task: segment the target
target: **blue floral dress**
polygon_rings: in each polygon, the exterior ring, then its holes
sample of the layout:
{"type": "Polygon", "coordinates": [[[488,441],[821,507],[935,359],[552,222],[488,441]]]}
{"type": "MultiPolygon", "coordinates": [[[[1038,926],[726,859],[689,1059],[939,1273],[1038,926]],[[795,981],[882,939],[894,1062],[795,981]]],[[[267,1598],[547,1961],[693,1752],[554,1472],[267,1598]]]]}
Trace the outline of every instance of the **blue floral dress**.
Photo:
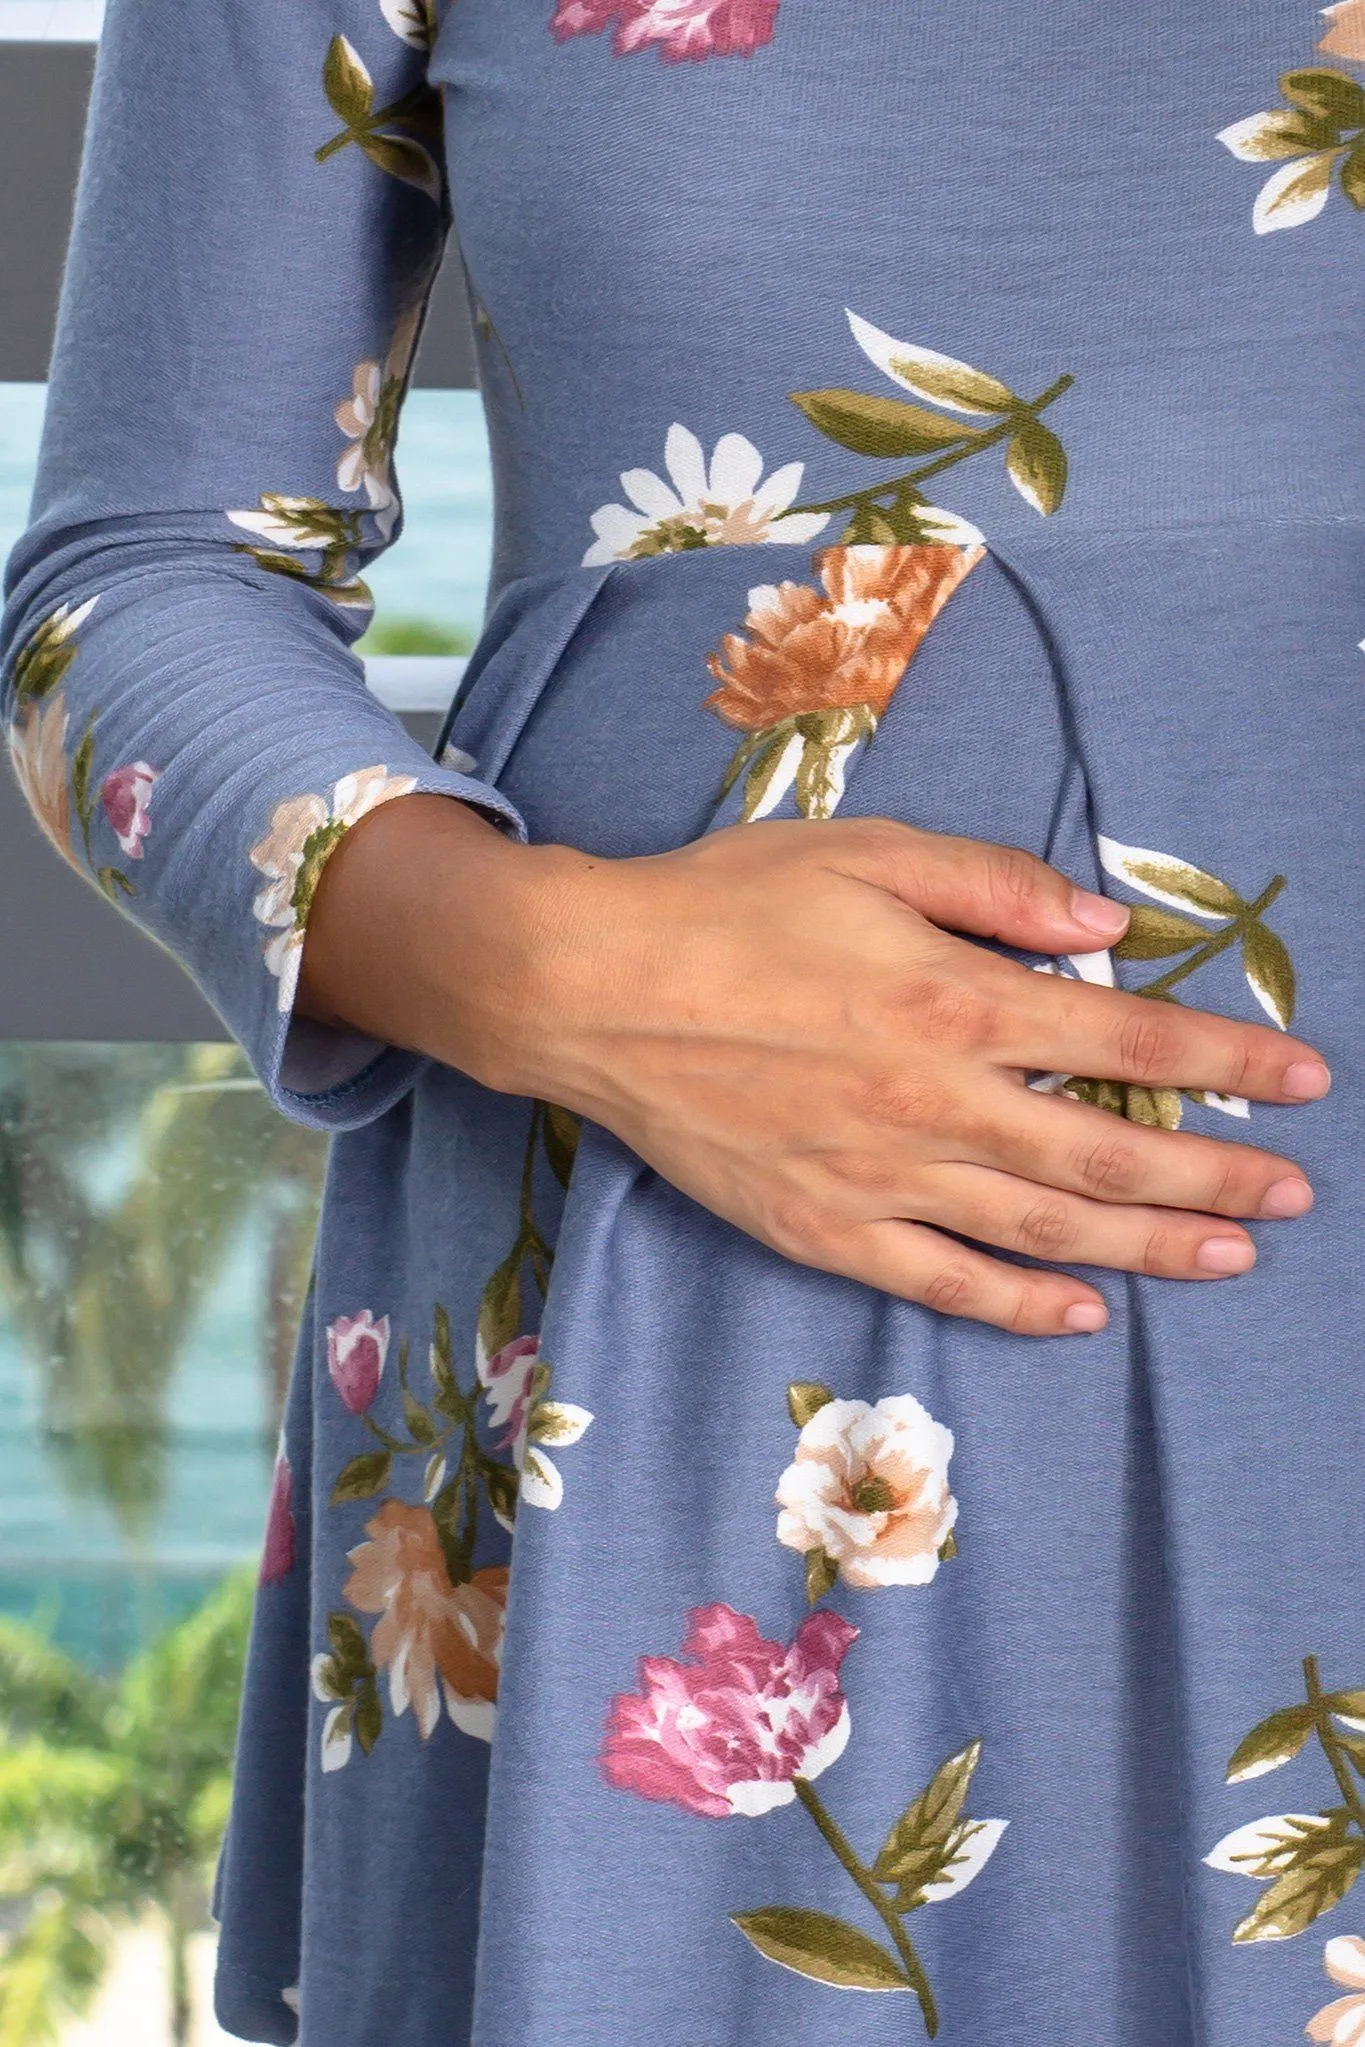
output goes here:
{"type": "Polygon", "coordinates": [[[1265,2047],[1365,2039],[1365,1636],[1361,1036],[1365,469],[1359,372],[1365,289],[1365,0],[1049,0],[195,0],[110,0],[32,522],[9,567],[4,720],[16,773],[55,848],[183,960],[241,1040],[281,1112],[336,1136],[264,1550],[231,1819],[217,1880],[220,2017],[244,2039],[319,2047],[894,2047],[935,2035],[957,2047],[1265,2047]],[[1254,1274],[1216,1289],[1100,1274],[1113,1315],[1088,1342],[1018,1340],[787,1262],[687,1200],[600,1127],[291,1012],[309,904],[328,853],[371,808],[417,789],[474,803],[510,833],[626,857],[769,816],[879,815],[1029,847],[1134,909],[1117,956],[1051,966],[1305,1032],[1337,1069],[1330,1104],[1300,1113],[1063,1073],[1035,1077],[1091,1117],[1243,1135],[1302,1158],[1319,1191],[1312,1218],[1265,1234],[1254,1274]],[[365,566],[399,531],[394,441],[423,308],[453,218],[470,287],[497,472],[497,552],[487,625],[434,758],[369,695],[351,646],[368,618],[365,566]]]}

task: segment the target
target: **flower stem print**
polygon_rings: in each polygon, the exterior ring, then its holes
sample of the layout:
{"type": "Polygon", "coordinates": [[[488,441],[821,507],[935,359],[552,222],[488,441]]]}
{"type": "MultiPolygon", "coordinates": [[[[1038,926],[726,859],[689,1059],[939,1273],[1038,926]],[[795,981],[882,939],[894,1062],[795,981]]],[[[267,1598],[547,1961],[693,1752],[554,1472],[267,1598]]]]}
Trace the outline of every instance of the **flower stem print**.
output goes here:
{"type": "Polygon", "coordinates": [[[947,1479],[954,1438],[912,1395],[887,1396],[876,1403],[840,1399],[819,1382],[798,1381],[787,1387],[788,1411],[799,1432],[795,1456],[778,1483],[777,1540],[805,1557],[807,1597],[812,1606],[839,1582],[860,1589],[929,1584],[941,1563],[955,1555],[958,1506],[947,1479]]]}
{"type": "MultiPolygon", "coordinates": [[[[83,733],[71,759],[71,794],[81,832],[87,868],[94,873],[101,889],[113,900],[117,889],[130,897],[134,892],[133,884],[119,868],[108,864],[97,864],[92,845],[92,829],[99,799],[93,784],[96,727],[100,708],[96,706],[89,711],[83,733]]],[[[116,776],[111,776],[106,784],[116,783],[116,776]]],[[[137,843],[136,851],[139,857],[142,849],[137,843]]]]}
{"type": "Polygon", "coordinates": [[[443,194],[443,177],[433,151],[439,153],[442,130],[441,96],[424,80],[381,108],[375,106],[375,87],[370,72],[347,37],[337,33],[329,44],[322,75],[327,102],[344,127],[314,151],[316,162],[322,163],[353,143],[381,171],[415,187],[440,204],[443,194]]]}
{"type": "Polygon", "coordinates": [[[817,430],[852,453],[884,461],[925,455],[931,459],[897,476],[827,499],[792,506],[793,513],[852,513],[841,539],[846,543],[979,542],[982,536],[957,515],[930,503],[920,486],[971,457],[1004,443],[1008,475],[1025,500],[1043,516],[1050,516],[1062,503],[1067,481],[1067,459],[1059,439],[1040,417],[1074,382],[1070,375],[1059,376],[1034,399],[1023,399],[1000,380],[954,358],[900,341],[848,310],[853,336],[867,357],[894,382],[931,407],[835,387],[789,394],[817,430]]]}
{"type": "MultiPolygon", "coordinates": [[[[1171,960],[1172,964],[1130,992],[1158,1001],[1179,1002],[1175,989],[1236,945],[1250,991],[1273,1023],[1286,1031],[1292,1022],[1296,1000],[1296,976],[1289,950],[1264,919],[1288,883],[1276,874],[1253,896],[1246,898],[1225,881],[1174,856],[1100,837],[1097,844],[1104,871],[1162,907],[1133,904],[1129,929],[1112,951],[1123,961],[1171,960]]],[[[1053,1074],[1037,1084],[1147,1125],[1176,1129],[1182,1120],[1182,1097],[1242,1118],[1250,1113],[1245,1100],[1202,1091],[1161,1088],[1053,1074]]],[[[1112,982],[1112,968],[1090,968],[1112,982]]]]}
{"type": "Polygon", "coordinates": [[[1259,1722],[1238,1746],[1228,1764],[1226,1781],[1237,1784],[1268,1773],[1297,1758],[1311,1739],[1315,1739],[1335,1783],[1338,1800],[1318,1811],[1273,1814],[1234,1829],[1204,1859],[1211,1868],[1253,1879],[1268,1886],[1252,1911],[1237,1924],[1232,1937],[1237,1944],[1292,1938],[1345,1897],[1359,1877],[1365,1854],[1365,1688],[1325,1692],[1315,1656],[1304,1658],[1304,1701],[1278,1710],[1259,1722]]]}
{"type": "Polygon", "coordinates": [[[842,796],[847,763],[861,741],[870,739],[906,670],[941,608],[983,554],[983,549],[936,544],[835,546],[816,555],[820,588],[790,581],[753,588],[742,631],[726,634],[707,664],[719,687],[705,700],[708,708],[745,734],[726,771],[717,800],[721,801],[744,775],[743,822],[765,817],[794,785],[799,815],[812,819],[829,819],[842,796]]]}
{"type": "Polygon", "coordinates": [[[367,1309],[334,1319],[326,1331],[328,1373],[343,1404],[364,1426],[376,1446],[351,1457],[339,1473],[329,1497],[332,1507],[373,1498],[391,1484],[399,1459],[421,1463],[421,1503],[386,1497],[365,1525],[366,1541],[347,1552],[354,1568],[342,1590],[349,1607],[328,1616],[329,1651],[313,1658],[313,1693],[328,1707],[321,1747],[323,1771],[341,1769],[350,1758],[353,1739],[368,1755],[383,1728],[378,1672],[388,1668],[392,1710],[399,1715],[412,1705],[423,1740],[435,1730],[443,1696],[451,1720],[466,1733],[489,1740],[493,1725],[507,1576],[505,1564],[474,1568],[483,1496],[496,1515],[517,1490],[515,1469],[483,1448],[476,1427],[481,1388],[462,1388],[456,1375],[450,1317],[437,1302],[428,1354],[430,1393],[423,1399],[411,1385],[407,1337],[397,1347],[397,1382],[402,1426],[384,1426],[371,1413],[384,1382],[391,1341],[390,1320],[367,1309]],[[368,1643],[354,1612],[379,1615],[368,1643]]]}
{"type": "Polygon", "coordinates": [[[933,1993],[904,1921],[917,1909],[957,1894],[978,1875],[999,1842],[1005,1823],[970,1819],[962,1809],[982,1747],[975,1741],[945,1763],[894,1823],[880,1852],[870,1864],[859,1855],[814,1789],[814,1781],[842,1755],[850,1735],[850,1713],[840,1682],[841,1664],[859,1631],[828,1608],[806,1616],[789,1646],[762,1637],[753,1618],[720,1603],[690,1612],[682,1647],[684,1661],[655,1656],[640,1659],[640,1692],[618,1694],[611,1702],[599,1761],[604,1778],[615,1787],[709,1818],[759,1817],[798,1801],[891,1938],[889,1947],[848,1921],[803,1907],[773,1906],[733,1912],[730,1917],[760,1955],[808,1978],[835,1988],[915,1994],[930,2038],[940,2022],[933,1993]]]}
{"type": "Polygon", "coordinates": [[[500,1505],[515,1482],[510,1467],[481,1448],[474,1428],[480,1388],[462,1389],[455,1376],[450,1317],[438,1302],[429,1357],[432,1394],[428,1402],[418,1398],[410,1385],[408,1340],[403,1337],[397,1349],[397,1372],[403,1433],[381,1426],[370,1411],[380,1387],[389,1341],[388,1317],[376,1322],[367,1309],[353,1318],[339,1317],[327,1331],[329,1373],[344,1403],[360,1420],[379,1447],[356,1455],[344,1466],[332,1488],[331,1503],[372,1497],[389,1483],[395,1458],[411,1457],[423,1460],[422,1497],[430,1506],[452,1584],[468,1579],[477,1533],[479,1489],[482,1485],[491,1505],[500,1505]]]}
{"type": "Polygon", "coordinates": [[[1260,190],[1253,209],[1253,225],[1258,235],[1299,225],[1315,219],[1324,209],[1336,178],[1346,199],[1358,210],[1365,208],[1365,89],[1347,74],[1325,66],[1286,71],[1278,81],[1285,105],[1241,119],[1220,131],[1217,138],[1241,161],[1279,164],[1260,190]]]}
{"type": "Polygon", "coordinates": [[[552,1511],[562,1503],[564,1482],[547,1452],[550,1447],[567,1447],[579,1441],[595,1417],[577,1404],[550,1398],[553,1369],[541,1353],[539,1335],[527,1333],[524,1273],[528,1266],[542,1304],[547,1296],[554,1252],[536,1217],[534,1198],[535,1166],[541,1148],[556,1179],[567,1189],[579,1132],[578,1118],[555,1104],[533,1102],[522,1166],[518,1229],[512,1247],[487,1281],[480,1304],[476,1341],[476,1366],[499,1446],[511,1452],[514,1475],[491,1504],[505,1527],[512,1529],[518,1500],[552,1511]]]}

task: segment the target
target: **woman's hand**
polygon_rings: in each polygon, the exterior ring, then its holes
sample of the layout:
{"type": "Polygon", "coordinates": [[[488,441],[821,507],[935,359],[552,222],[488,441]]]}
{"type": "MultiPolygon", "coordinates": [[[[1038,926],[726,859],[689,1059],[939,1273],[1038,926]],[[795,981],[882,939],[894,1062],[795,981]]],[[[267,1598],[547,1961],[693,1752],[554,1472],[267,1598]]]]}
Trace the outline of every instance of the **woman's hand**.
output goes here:
{"type": "Polygon", "coordinates": [[[784,1255],[947,1312],[1037,1336],[1098,1329],[1107,1315],[1099,1294],[1067,1273],[1016,1266],[956,1241],[1189,1281],[1230,1275],[1254,1263],[1254,1244],[1232,1218],[1296,1217],[1312,1205],[1308,1181],[1290,1160],[1239,1143],[1141,1126],[1025,1084],[1040,1070],[1302,1103],[1326,1093],[1330,1076],[1313,1049],[1276,1031],[1028,970],[954,934],[967,933],[1046,954],[1098,951],[1121,936],[1128,914],[1021,851],[927,833],[887,820],[734,825],[663,856],[604,861],[563,847],[518,847],[471,810],[440,796],[412,796],[382,807],[347,836],[324,870],[304,947],[303,1012],[424,1051],[496,1089],[550,1099],[606,1125],[677,1187],[784,1255]]]}

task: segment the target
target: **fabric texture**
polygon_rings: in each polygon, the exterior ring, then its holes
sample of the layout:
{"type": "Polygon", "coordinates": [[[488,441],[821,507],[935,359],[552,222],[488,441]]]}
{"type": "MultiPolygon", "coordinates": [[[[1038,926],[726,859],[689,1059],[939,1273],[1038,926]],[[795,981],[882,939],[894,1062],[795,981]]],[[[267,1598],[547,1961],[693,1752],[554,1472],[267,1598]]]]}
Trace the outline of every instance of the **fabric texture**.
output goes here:
{"type": "Polygon", "coordinates": [[[1365,566],[1359,358],[1365,221],[1365,0],[1209,0],[1195,7],[695,0],[205,0],[192,11],[110,0],[31,528],[9,567],[5,719],[16,770],[57,847],[190,966],[285,1113],[337,1132],[263,1551],[231,1819],[216,1884],[221,2022],[244,2039],[319,2047],[835,2047],[836,2041],[1247,2047],[1365,2038],[1365,1616],[1355,1577],[1365,1463],[1360,1062],[1365,566]],[[1099,1337],[1039,1343],[959,1322],[781,1259],[688,1201],[601,1128],[290,1014],[307,909],[327,854],[365,810],[415,788],[476,802],[513,833],[626,857],[769,817],[883,816],[1028,847],[1135,910],[1118,956],[1052,966],[1303,1032],[1334,1066],[1331,1100],[1304,1112],[1055,1074],[1036,1081],[1131,1121],[1244,1137],[1301,1158],[1319,1194],[1310,1219],[1261,1231],[1255,1273],[1225,1287],[1096,1276],[1113,1313],[1099,1337]],[[366,562],[400,531],[393,443],[422,310],[452,213],[469,279],[498,487],[488,621],[434,761],[366,693],[356,657],[366,562]]]}

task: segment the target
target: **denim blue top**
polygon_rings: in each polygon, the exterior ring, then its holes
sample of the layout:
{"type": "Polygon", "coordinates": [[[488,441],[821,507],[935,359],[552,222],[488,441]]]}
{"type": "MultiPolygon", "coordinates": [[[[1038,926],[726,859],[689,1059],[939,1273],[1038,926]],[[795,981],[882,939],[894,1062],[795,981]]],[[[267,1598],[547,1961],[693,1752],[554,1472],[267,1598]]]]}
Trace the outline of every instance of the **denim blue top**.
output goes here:
{"type": "MultiPolygon", "coordinates": [[[[22,788],[55,848],[187,965],[286,1114],[339,1133],[275,1482],[228,1845],[219,1873],[221,2016],[245,2037],[317,2047],[902,2047],[941,2020],[949,2047],[1282,2047],[1330,1995],[1315,2040],[1365,2038],[1365,1938],[1350,1888],[1365,1858],[1361,1526],[1359,946],[1365,409],[1365,0],[377,0],[108,0],[31,525],[8,565],[3,721],[22,788]],[[417,789],[467,799],[512,833],[630,856],[767,814],[824,819],[844,808],[1026,845],[1134,903],[1149,951],[1084,971],[1305,1031],[1339,1070],[1322,1115],[1251,1109],[1253,1138],[1306,1159],[1320,1202],[1233,1290],[1103,1276],[1113,1319],[1093,1343],[1031,1346],[791,1264],[703,1212],[590,1125],[569,1182],[570,1121],[393,1048],[291,1018],[306,919],[325,858],[373,805],[417,789]],[[452,220],[468,280],[497,481],[493,605],[448,742],[434,761],[364,688],[365,567],[401,530],[394,444],[416,338],[452,220]]],[[[1247,1103],[1054,1075],[1088,1113],[1244,1135],[1247,1103]]]]}

